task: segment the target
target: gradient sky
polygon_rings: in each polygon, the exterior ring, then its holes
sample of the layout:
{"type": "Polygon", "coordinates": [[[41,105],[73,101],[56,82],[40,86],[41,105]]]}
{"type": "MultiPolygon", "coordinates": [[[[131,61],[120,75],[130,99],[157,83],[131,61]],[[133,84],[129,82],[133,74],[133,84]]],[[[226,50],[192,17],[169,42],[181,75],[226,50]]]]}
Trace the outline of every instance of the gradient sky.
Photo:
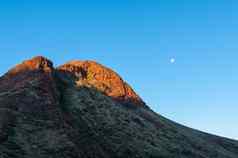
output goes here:
{"type": "Polygon", "coordinates": [[[232,0],[114,0],[36,0],[11,0],[0,2],[0,54],[1,60],[0,71],[1,75],[14,65],[28,58],[38,55],[43,55],[53,60],[56,66],[72,59],[88,59],[95,60],[117,71],[155,111],[173,120],[191,127],[222,136],[238,139],[238,19],[238,0],[232,0]],[[175,59],[174,63],[169,62],[171,58],[175,59]]]}

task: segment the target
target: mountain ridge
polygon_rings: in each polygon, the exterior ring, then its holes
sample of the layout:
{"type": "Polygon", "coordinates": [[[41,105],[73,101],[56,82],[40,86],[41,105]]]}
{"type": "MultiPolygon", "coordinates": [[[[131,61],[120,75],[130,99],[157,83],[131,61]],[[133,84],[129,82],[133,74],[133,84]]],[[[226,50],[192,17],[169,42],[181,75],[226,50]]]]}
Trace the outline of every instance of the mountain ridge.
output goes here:
{"type": "Polygon", "coordinates": [[[125,158],[129,157],[146,158],[195,158],[237,158],[238,154],[238,142],[234,140],[224,138],[198,131],[181,125],[167,119],[151,110],[144,102],[122,78],[118,74],[102,65],[89,61],[78,61],[70,62],[56,68],[53,67],[53,63],[44,57],[39,56],[26,61],[10,70],[0,78],[0,157],[7,158],[44,158],[48,157],[57,158],[125,158]]]}

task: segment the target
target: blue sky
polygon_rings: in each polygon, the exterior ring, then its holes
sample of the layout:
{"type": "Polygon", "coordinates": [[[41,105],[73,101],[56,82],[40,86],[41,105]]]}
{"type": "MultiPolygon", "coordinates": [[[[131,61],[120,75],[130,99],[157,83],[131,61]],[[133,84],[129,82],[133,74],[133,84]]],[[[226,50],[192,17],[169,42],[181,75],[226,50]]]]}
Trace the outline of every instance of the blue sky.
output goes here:
{"type": "Polygon", "coordinates": [[[25,59],[38,55],[43,55],[53,60],[56,66],[72,59],[88,59],[95,60],[110,67],[119,73],[142,97],[155,111],[173,120],[191,127],[212,133],[232,138],[238,139],[238,61],[238,1],[232,0],[119,0],[112,1],[106,0],[93,0],[82,1],[70,0],[44,0],[38,1],[22,0],[0,1],[0,55],[1,59],[0,74],[4,73],[11,67],[25,59]],[[170,58],[175,58],[175,63],[170,64],[170,58]]]}

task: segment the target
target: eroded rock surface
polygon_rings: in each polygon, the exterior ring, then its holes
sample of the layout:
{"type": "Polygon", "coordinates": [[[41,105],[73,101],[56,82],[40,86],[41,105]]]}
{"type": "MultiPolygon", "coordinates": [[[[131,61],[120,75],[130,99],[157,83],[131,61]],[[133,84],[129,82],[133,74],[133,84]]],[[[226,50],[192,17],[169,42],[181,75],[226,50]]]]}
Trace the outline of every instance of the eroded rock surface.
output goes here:
{"type": "Polygon", "coordinates": [[[93,61],[71,61],[59,67],[58,70],[62,72],[66,73],[70,75],[73,75],[76,85],[81,86],[93,87],[107,95],[115,99],[124,103],[132,104],[140,106],[145,106],[145,104],[142,100],[133,90],[117,73],[110,69],[104,66],[93,61]]]}

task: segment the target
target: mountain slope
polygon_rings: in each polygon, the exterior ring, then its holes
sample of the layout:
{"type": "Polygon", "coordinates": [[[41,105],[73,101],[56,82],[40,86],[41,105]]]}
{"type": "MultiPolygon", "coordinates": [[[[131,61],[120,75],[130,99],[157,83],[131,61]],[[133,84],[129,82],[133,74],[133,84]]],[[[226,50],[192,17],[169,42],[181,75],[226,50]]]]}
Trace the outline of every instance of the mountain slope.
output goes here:
{"type": "Polygon", "coordinates": [[[233,140],[215,136],[185,127],[169,120],[153,112],[133,90],[127,83],[122,80],[120,76],[111,70],[95,62],[89,61],[72,61],[54,69],[52,62],[43,57],[36,57],[18,65],[0,78],[0,158],[7,158],[104,158],[129,158],[133,157],[144,158],[150,157],[161,158],[238,158],[238,142],[233,140]]]}

